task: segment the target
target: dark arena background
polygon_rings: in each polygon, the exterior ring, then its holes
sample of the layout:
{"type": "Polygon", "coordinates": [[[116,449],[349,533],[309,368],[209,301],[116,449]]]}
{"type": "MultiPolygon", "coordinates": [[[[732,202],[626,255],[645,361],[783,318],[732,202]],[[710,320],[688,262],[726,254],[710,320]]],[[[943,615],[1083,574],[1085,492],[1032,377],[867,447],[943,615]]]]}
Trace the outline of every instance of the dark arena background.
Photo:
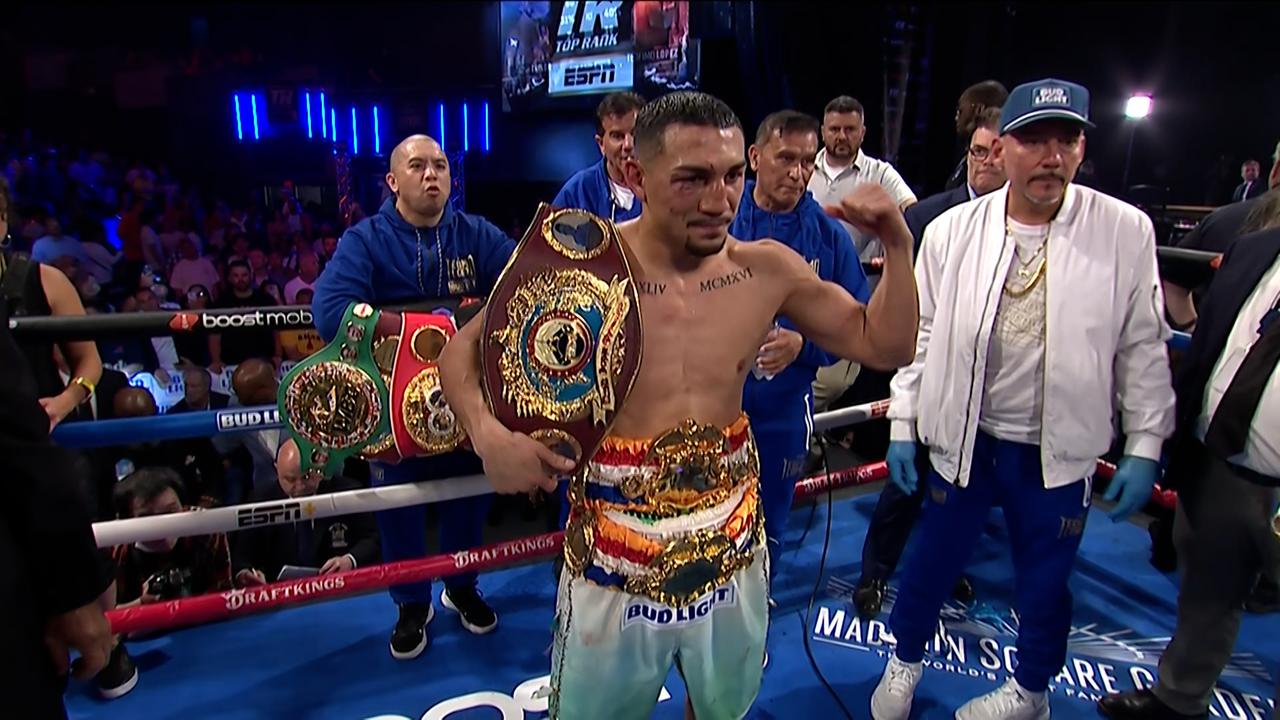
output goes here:
{"type": "MultiPolygon", "coordinates": [[[[792,108],[822,120],[828,100],[850,94],[865,107],[863,153],[892,163],[918,199],[940,192],[963,154],[955,125],[957,98],[971,84],[994,78],[1008,88],[1048,76],[1080,83],[1092,94],[1086,156],[1076,182],[1138,206],[1154,223],[1161,273],[1209,283],[1220,257],[1176,246],[1204,217],[1238,199],[1248,161],[1257,162],[1260,193],[1280,158],[1280,3],[1026,2],[554,2],[256,3],[17,3],[0,19],[0,169],[9,186],[7,252],[29,252],[67,276],[89,319],[17,317],[10,324],[21,341],[93,340],[107,369],[94,401],[73,409],[51,438],[81,456],[103,555],[140,541],[112,496],[124,479],[147,463],[169,467],[188,481],[183,506],[203,505],[200,541],[236,560],[238,527],[288,527],[362,511],[373,538],[372,506],[327,500],[326,493],[378,485],[365,461],[349,461],[345,486],[308,499],[254,507],[264,472],[272,489],[281,418],[273,402],[235,397],[235,360],[210,356],[209,332],[267,338],[261,354],[280,377],[322,347],[307,293],[346,231],[383,205],[391,151],[408,134],[435,137],[450,161],[452,210],[484,217],[515,241],[573,173],[599,162],[594,111],[605,94],[630,90],[650,99],[675,90],[703,90],[727,102],[748,134],[771,112],[792,108]],[[216,297],[240,261],[248,263],[254,302],[226,303],[216,297]],[[155,405],[141,414],[109,399],[140,387],[155,405]],[[214,398],[193,409],[192,380],[207,384],[214,398]]],[[[71,680],[64,699],[70,718],[261,718],[519,720],[547,717],[560,507],[555,496],[495,496],[487,508],[480,547],[446,547],[438,529],[449,520],[428,489],[396,506],[427,504],[427,558],[399,563],[355,563],[345,572],[264,577],[265,584],[221,583],[110,612],[138,675],[110,700],[101,680],[71,680]],[[424,655],[404,663],[386,652],[397,609],[384,589],[394,581],[439,578],[479,570],[479,589],[502,620],[494,632],[474,636],[438,607],[424,655]]],[[[852,596],[862,571],[863,539],[886,477],[885,389],[857,385],[818,416],[811,451],[777,559],[763,684],[749,719],[863,718],[894,641],[887,622],[897,596],[894,578],[876,619],[860,617],[852,596]]],[[[1090,718],[1105,695],[1151,687],[1176,622],[1179,581],[1170,540],[1175,495],[1158,490],[1141,514],[1113,524],[1100,497],[1119,452],[1105,456],[1071,582],[1074,600],[1066,664],[1048,687],[1054,718],[1090,718]]],[[[1007,524],[994,512],[968,568],[977,599],[945,605],[911,718],[939,720],[1013,676],[1019,623],[1007,524]]],[[[1224,720],[1274,719],[1280,664],[1280,604],[1274,596],[1244,615],[1233,654],[1214,691],[1209,713],[1224,720]]],[[[652,717],[684,718],[685,684],[673,669],[652,717]]],[[[1188,333],[1169,340],[1174,364],[1188,350],[1188,333]]],[[[440,474],[466,479],[483,471],[473,462],[440,474]]],[[[325,526],[356,537],[358,522],[351,519],[325,526]]]]}

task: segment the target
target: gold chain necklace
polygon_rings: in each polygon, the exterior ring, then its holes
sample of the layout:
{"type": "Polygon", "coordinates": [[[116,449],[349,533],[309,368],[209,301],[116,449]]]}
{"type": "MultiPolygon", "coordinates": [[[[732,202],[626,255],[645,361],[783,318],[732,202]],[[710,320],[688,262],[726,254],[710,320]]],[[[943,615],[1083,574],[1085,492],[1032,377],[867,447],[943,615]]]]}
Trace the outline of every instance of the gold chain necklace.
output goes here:
{"type": "Polygon", "coordinates": [[[1046,227],[1044,235],[1036,249],[1027,260],[1023,261],[1018,252],[1017,242],[1014,238],[1011,222],[1006,218],[1006,238],[1014,241],[1014,256],[1019,265],[1016,273],[1019,278],[1024,280],[1025,284],[1020,288],[1011,288],[1006,279],[1002,290],[1011,297],[1020,298],[1030,293],[1043,278],[1047,263],[1046,250],[1051,228],[1052,220],[1046,227]],[[1034,270],[1029,268],[1035,262],[1034,270]]]}

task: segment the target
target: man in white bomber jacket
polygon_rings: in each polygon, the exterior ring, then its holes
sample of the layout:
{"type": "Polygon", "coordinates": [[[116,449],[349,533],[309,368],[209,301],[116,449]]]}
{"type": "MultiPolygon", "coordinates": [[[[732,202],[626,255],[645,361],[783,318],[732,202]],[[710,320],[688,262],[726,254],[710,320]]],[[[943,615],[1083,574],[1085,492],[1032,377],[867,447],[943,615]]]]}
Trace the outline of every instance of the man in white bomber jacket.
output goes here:
{"type": "Polygon", "coordinates": [[[1071,182],[1084,156],[1089,92],[1075,83],[1047,79],[1015,87],[1003,109],[995,152],[1010,178],[1006,188],[948,211],[927,227],[916,270],[921,317],[915,361],[892,382],[890,479],[909,493],[918,484],[913,462],[917,441],[928,447],[933,471],[927,479],[926,506],[917,528],[919,549],[907,562],[890,623],[898,645],[871,700],[875,720],[906,720],[927,641],[933,637],[939,611],[965,565],[992,505],[1002,506],[1011,539],[1020,625],[1017,672],[1004,686],[959,708],[959,720],[1043,720],[1049,717],[1046,687],[1065,661],[1072,606],[1068,581],[1088,513],[1096,458],[1111,448],[1114,411],[1119,411],[1126,440],[1124,456],[1105,498],[1118,501],[1110,517],[1121,520],[1144,506],[1158,475],[1161,446],[1174,428],[1174,406],[1152,222],[1135,207],[1071,182]]]}

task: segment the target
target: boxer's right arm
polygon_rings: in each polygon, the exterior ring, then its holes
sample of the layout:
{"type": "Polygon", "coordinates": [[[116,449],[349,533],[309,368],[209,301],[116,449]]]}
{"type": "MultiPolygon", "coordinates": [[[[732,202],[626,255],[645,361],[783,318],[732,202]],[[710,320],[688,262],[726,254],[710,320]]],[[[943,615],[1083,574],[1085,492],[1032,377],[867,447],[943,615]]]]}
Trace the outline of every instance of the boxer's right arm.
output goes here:
{"type": "Polygon", "coordinates": [[[486,475],[499,493],[524,493],[539,487],[549,492],[554,491],[558,481],[557,476],[572,470],[575,464],[526,434],[509,431],[491,412],[483,392],[480,344],[483,331],[483,313],[465,325],[446,345],[439,359],[441,386],[449,406],[467,434],[476,453],[483,461],[486,475]]]}

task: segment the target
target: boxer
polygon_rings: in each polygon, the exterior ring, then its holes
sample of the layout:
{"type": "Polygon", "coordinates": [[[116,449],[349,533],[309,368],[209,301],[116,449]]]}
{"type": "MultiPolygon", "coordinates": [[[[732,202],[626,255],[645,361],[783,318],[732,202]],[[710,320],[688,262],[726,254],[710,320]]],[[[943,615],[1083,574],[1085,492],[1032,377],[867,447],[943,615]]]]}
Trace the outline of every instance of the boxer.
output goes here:
{"type": "MultiPolygon", "coordinates": [[[[676,92],[648,103],[638,114],[635,138],[636,156],[626,164],[627,181],[644,205],[640,218],[619,227],[639,293],[643,326],[643,360],[626,404],[618,412],[610,435],[575,481],[557,609],[550,709],[554,718],[649,718],[673,660],[687,682],[690,711],[703,718],[744,716],[759,690],[767,626],[767,557],[759,504],[758,462],[748,422],[741,412],[743,383],[777,314],[792,318],[800,332],[828,351],[885,370],[911,361],[917,318],[910,235],[896,203],[880,188],[863,186],[843,201],[840,214],[886,240],[885,276],[868,307],[859,303],[838,285],[821,281],[804,259],[782,244],[766,240],[742,244],[728,234],[742,193],[745,167],[743,131],[736,115],[720,100],[699,92],[676,92]]],[[[558,476],[577,465],[529,436],[508,430],[492,413],[481,387],[481,323],[471,322],[446,346],[440,365],[445,394],[484,463],[485,472],[499,493],[555,488],[558,476]]]]}

